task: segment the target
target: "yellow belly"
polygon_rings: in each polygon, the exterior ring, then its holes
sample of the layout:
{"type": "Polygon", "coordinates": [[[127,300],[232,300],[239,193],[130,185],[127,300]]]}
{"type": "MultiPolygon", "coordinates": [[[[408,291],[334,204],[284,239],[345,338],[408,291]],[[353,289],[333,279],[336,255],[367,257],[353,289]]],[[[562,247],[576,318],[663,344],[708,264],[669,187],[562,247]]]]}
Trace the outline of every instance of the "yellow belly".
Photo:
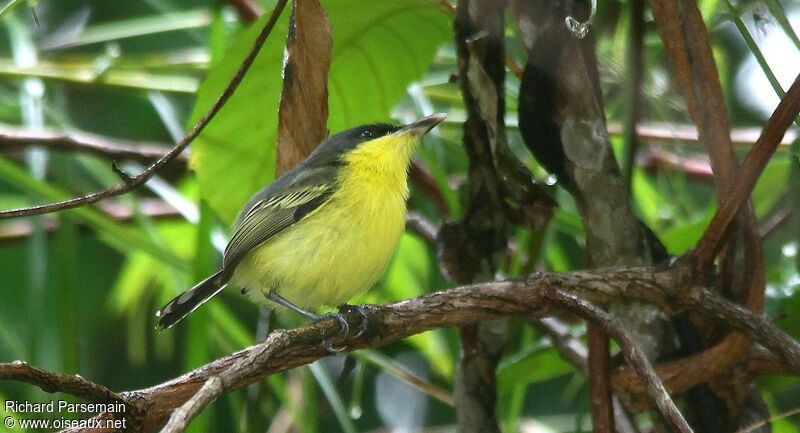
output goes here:
{"type": "Polygon", "coordinates": [[[231,283],[245,289],[255,302],[266,303],[264,294],[272,290],[301,308],[313,308],[324,305],[331,306],[339,305],[368,290],[380,277],[391,260],[405,225],[407,187],[403,181],[402,188],[384,188],[374,185],[366,190],[355,185],[345,185],[332,195],[327,203],[304,219],[275,236],[246,255],[237,267],[231,279],[231,283]]]}

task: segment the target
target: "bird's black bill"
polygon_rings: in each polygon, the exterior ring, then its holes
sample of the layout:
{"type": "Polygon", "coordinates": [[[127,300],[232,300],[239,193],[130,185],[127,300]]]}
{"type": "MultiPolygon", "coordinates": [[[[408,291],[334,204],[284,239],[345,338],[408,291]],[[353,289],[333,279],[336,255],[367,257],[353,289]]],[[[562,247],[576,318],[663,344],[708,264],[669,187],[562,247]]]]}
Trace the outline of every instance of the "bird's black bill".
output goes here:
{"type": "Polygon", "coordinates": [[[443,113],[436,113],[404,126],[403,126],[394,133],[399,135],[409,133],[421,137],[424,135],[441,122],[446,119],[447,115],[443,113]]]}

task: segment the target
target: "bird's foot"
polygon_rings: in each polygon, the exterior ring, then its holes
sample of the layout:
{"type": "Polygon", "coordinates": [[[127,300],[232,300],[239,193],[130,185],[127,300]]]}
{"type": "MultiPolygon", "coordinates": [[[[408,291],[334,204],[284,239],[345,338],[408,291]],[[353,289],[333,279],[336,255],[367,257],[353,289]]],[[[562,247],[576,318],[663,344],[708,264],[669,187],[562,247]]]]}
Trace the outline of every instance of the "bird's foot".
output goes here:
{"type": "Polygon", "coordinates": [[[354,312],[359,315],[361,319],[356,333],[350,337],[356,338],[361,336],[367,331],[368,327],[368,322],[369,318],[366,309],[359,305],[343,304],[337,307],[340,313],[349,313],[354,312]]]}
{"type": "MultiPolygon", "coordinates": [[[[344,304],[339,306],[339,313],[330,313],[322,315],[318,315],[297,306],[273,291],[271,291],[265,294],[266,298],[295,312],[315,322],[329,318],[333,318],[337,320],[340,326],[340,335],[347,337],[357,337],[362,335],[367,330],[368,318],[366,311],[360,306],[355,306],[344,304]],[[343,313],[356,312],[362,317],[356,335],[350,336],[350,326],[346,318],[343,313]]],[[[339,348],[333,346],[330,338],[323,340],[322,346],[331,353],[338,353],[347,349],[347,346],[339,348]]]]}
{"type": "MultiPolygon", "coordinates": [[[[340,335],[347,337],[349,336],[350,326],[343,314],[339,313],[327,313],[329,314],[319,315],[311,320],[315,322],[329,318],[333,318],[338,321],[340,328],[340,335]]],[[[333,345],[330,337],[322,341],[322,345],[328,352],[335,353],[339,353],[347,349],[349,347],[345,346],[338,348],[333,345]]]]}
{"type": "MultiPolygon", "coordinates": [[[[314,321],[321,320],[327,318],[334,318],[340,323],[340,334],[345,337],[350,338],[357,338],[364,334],[368,328],[368,315],[365,309],[358,305],[343,304],[338,307],[339,313],[330,313],[319,316],[314,321]],[[344,315],[353,312],[357,313],[361,319],[354,335],[350,335],[351,327],[344,315]]],[[[331,353],[339,353],[349,348],[346,345],[340,348],[334,347],[330,338],[323,341],[323,347],[331,353]]]]}

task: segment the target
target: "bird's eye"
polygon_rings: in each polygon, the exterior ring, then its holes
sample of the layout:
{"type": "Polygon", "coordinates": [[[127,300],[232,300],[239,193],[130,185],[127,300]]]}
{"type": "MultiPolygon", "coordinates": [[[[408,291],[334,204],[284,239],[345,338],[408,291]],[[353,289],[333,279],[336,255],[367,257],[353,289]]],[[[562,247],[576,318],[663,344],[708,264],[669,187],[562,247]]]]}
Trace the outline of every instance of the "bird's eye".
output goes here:
{"type": "Polygon", "coordinates": [[[371,138],[373,135],[372,131],[368,130],[366,130],[362,132],[361,135],[362,138],[371,138]]]}

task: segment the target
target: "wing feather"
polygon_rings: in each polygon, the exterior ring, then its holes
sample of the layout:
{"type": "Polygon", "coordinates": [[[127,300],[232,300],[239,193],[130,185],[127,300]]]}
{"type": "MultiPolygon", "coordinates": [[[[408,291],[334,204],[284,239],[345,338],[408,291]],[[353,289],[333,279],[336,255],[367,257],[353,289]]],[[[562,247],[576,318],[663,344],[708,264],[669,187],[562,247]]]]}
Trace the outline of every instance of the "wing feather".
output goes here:
{"type": "Polygon", "coordinates": [[[221,281],[227,281],[238,263],[247,253],[286,228],[299,221],[325,203],[332,192],[331,184],[317,184],[300,186],[277,193],[264,196],[252,203],[249,209],[240,217],[234,233],[224,253],[223,271],[220,277],[221,281]]]}

